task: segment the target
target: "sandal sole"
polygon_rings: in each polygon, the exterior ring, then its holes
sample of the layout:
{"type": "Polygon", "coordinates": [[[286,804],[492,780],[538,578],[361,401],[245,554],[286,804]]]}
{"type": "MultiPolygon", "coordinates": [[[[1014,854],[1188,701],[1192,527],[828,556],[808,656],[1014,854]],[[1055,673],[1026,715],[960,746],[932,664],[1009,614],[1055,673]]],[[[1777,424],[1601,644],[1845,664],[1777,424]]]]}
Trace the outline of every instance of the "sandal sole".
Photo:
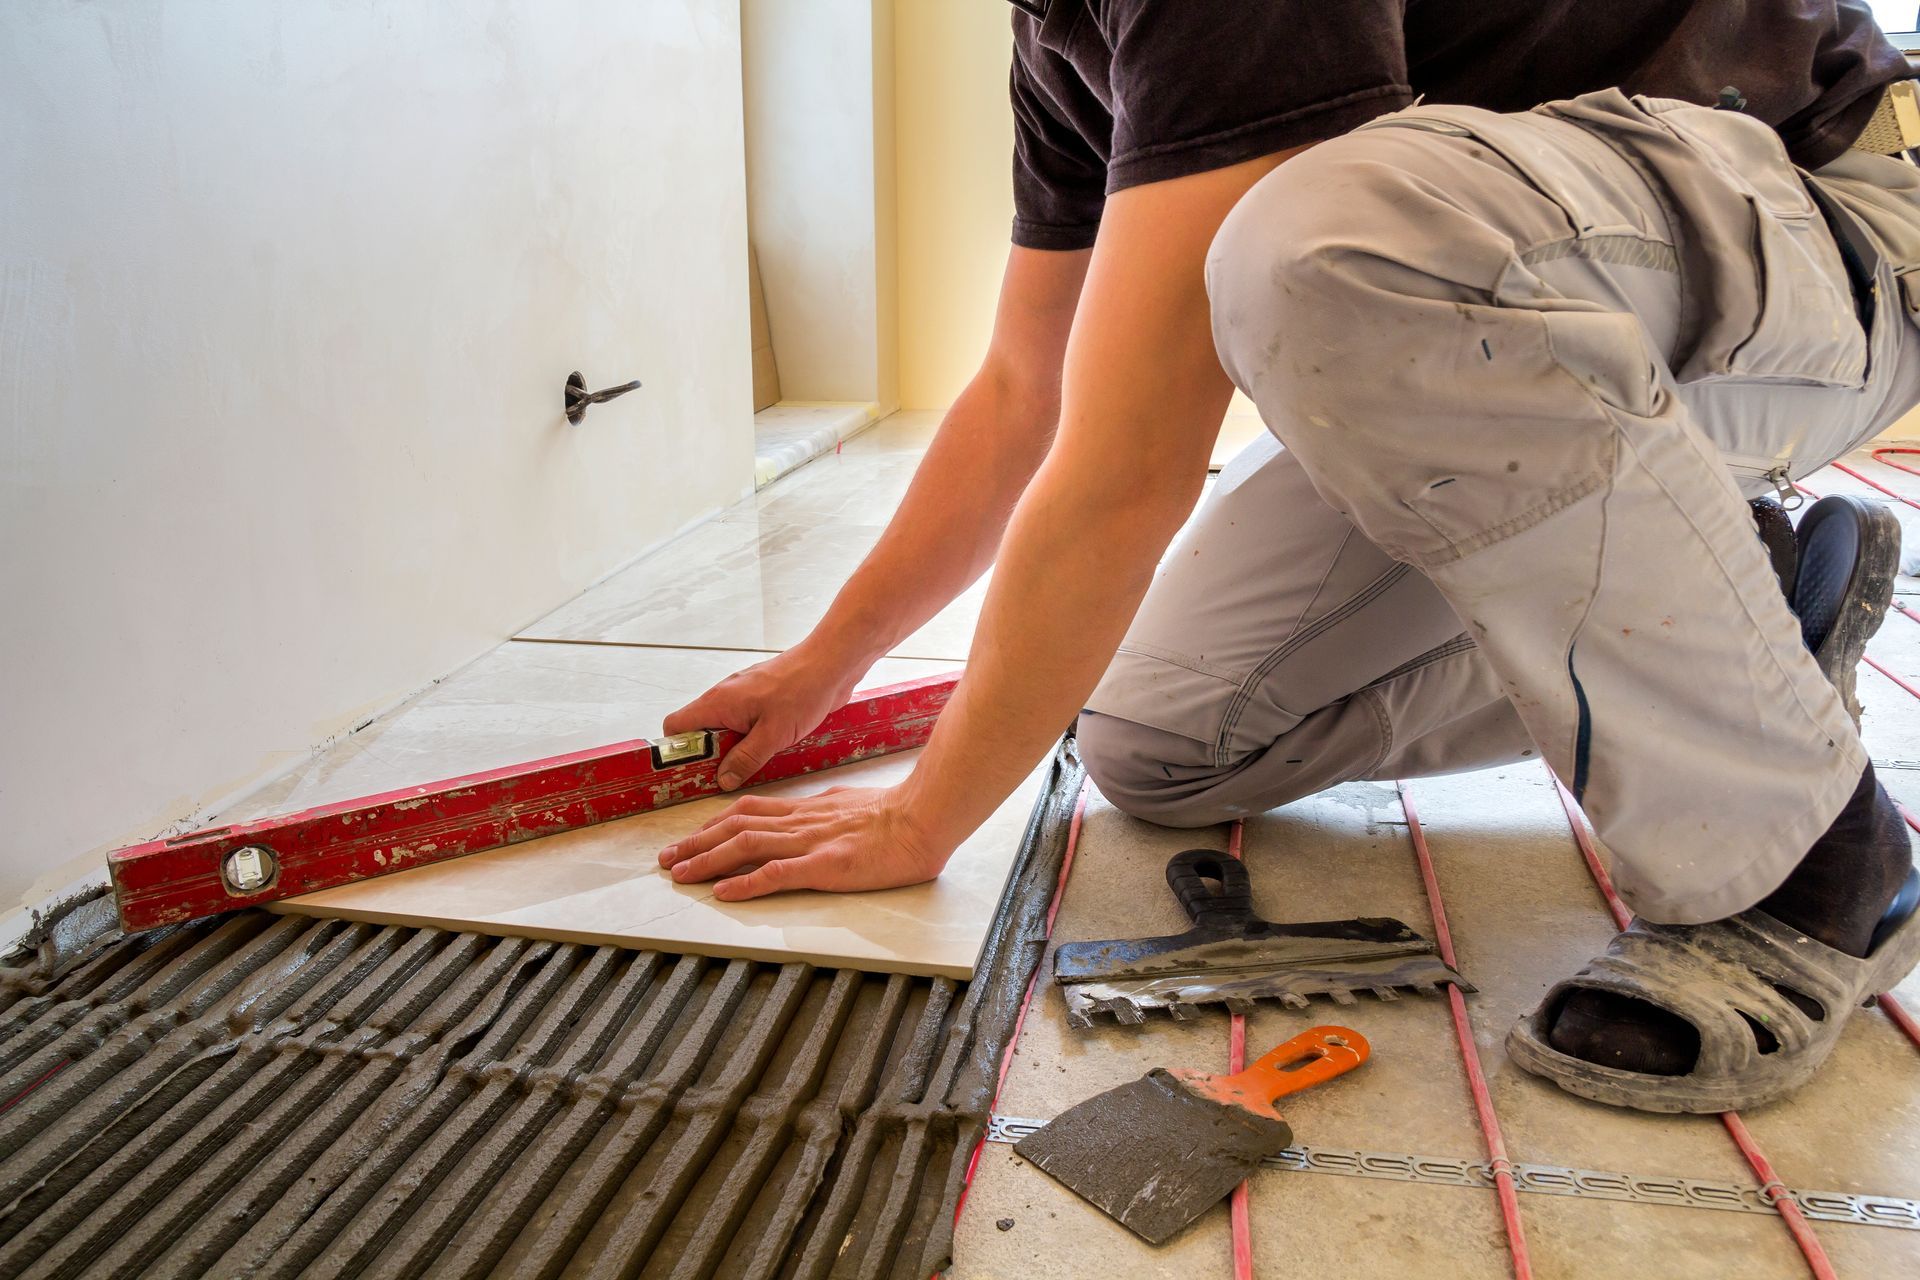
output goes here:
{"type": "Polygon", "coordinates": [[[1741,1076],[1707,1080],[1690,1075],[1658,1076],[1620,1070],[1566,1055],[1550,1046],[1539,1023],[1545,1006],[1522,1018],[1509,1032],[1505,1047],[1516,1065],[1574,1095],[1613,1106],[1663,1114],[1712,1113],[1755,1108],[1783,1098],[1807,1083],[1825,1062],[1855,1010],[1898,983],[1920,965],[1920,914],[1918,910],[1889,932],[1874,953],[1863,961],[1852,1000],[1842,1009],[1834,1010],[1823,1024],[1823,1037],[1801,1052],[1777,1063],[1770,1054],[1741,1076]]]}

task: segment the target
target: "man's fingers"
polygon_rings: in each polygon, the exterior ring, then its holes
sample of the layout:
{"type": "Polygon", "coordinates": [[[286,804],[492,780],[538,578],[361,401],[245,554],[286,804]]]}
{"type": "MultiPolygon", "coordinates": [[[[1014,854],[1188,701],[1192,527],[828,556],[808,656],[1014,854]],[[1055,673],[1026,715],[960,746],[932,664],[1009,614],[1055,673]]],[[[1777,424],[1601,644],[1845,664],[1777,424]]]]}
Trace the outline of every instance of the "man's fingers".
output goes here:
{"type": "Polygon", "coordinates": [[[727,841],[749,831],[770,829],[770,816],[757,816],[730,810],[689,836],[661,850],[660,861],[663,866],[672,867],[696,855],[716,848],[727,841]]]}
{"type": "Polygon", "coordinates": [[[774,753],[793,742],[791,735],[783,735],[763,719],[724,757],[720,767],[719,782],[722,788],[731,791],[743,785],[764,766],[774,753]]]}
{"type": "Polygon", "coordinates": [[[796,857],[764,862],[750,871],[719,880],[713,887],[714,898],[724,901],[742,901],[790,890],[831,887],[832,859],[826,854],[815,852],[796,857]]]}
{"type": "Polygon", "coordinates": [[[694,883],[711,880],[754,864],[784,859],[804,851],[806,845],[803,837],[753,830],[749,830],[730,837],[706,851],[687,857],[673,865],[670,873],[677,882],[694,883]]]}
{"type": "Polygon", "coordinates": [[[795,806],[792,800],[770,796],[746,795],[739,798],[722,814],[704,824],[700,830],[711,828],[731,817],[738,815],[758,817],[771,817],[784,816],[792,812],[795,806]]]}
{"type": "Polygon", "coordinates": [[[662,733],[669,736],[705,728],[728,728],[737,727],[729,722],[728,710],[725,705],[729,700],[722,697],[717,687],[704,693],[682,708],[667,715],[662,722],[662,733]]]}

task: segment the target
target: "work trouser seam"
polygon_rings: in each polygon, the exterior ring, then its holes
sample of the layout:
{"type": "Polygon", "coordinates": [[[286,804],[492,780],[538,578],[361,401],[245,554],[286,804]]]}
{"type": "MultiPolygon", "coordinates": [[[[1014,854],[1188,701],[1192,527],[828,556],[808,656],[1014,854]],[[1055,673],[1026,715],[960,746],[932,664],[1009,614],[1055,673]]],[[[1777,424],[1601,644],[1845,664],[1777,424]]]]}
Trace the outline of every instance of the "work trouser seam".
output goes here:
{"type": "Polygon", "coordinates": [[[1229,701],[1215,745],[1215,767],[1230,767],[1228,743],[1258,684],[1293,652],[1374,601],[1412,570],[1405,563],[1396,563],[1332,611],[1305,627],[1298,629],[1271,651],[1248,675],[1229,701]]]}
{"type": "MultiPolygon", "coordinates": [[[[1608,470],[1603,466],[1593,469],[1570,486],[1554,492],[1537,505],[1495,525],[1483,529],[1463,540],[1457,542],[1435,528],[1447,542],[1445,547],[1425,562],[1426,566],[1436,567],[1449,564],[1492,546],[1542,522],[1550,516],[1592,494],[1608,480],[1608,470]]],[[[1409,510],[1420,517],[1430,527],[1434,527],[1416,507],[1406,503],[1409,510]]]]}
{"type": "Polygon", "coordinates": [[[1380,750],[1361,776],[1377,776],[1392,753],[1394,742],[1394,735],[1391,717],[1387,709],[1384,696],[1377,687],[1370,685],[1356,692],[1354,698],[1360,701],[1372,714],[1380,742],[1380,750]]]}
{"type": "Polygon", "coordinates": [[[1478,646],[1471,636],[1462,634],[1405,663],[1368,684],[1366,689],[1378,689],[1393,681],[1414,673],[1459,654],[1477,650],[1478,646]]]}
{"type": "Polygon", "coordinates": [[[1594,235],[1583,234],[1537,242],[1517,251],[1516,264],[1529,266],[1570,257],[1616,265],[1635,266],[1676,275],[1680,273],[1677,245],[1655,237],[1611,232],[1594,235]]]}

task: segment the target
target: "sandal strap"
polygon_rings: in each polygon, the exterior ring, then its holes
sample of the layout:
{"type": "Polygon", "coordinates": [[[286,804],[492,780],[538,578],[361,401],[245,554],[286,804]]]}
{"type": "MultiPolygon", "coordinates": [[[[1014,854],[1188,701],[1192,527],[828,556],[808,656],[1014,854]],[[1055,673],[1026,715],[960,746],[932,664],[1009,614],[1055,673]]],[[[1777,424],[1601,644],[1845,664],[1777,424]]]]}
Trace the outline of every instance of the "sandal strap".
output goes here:
{"type": "Polygon", "coordinates": [[[1763,1027],[1777,1041],[1777,1053],[1795,1053],[1814,1041],[1822,1026],[1779,990],[1784,988],[1816,1001],[1831,1019],[1847,1008],[1853,996],[1851,975],[1868,962],[1827,947],[1755,909],[1724,920],[1700,925],[1665,925],[1637,920],[1581,971],[1556,985],[1542,1008],[1556,1008],[1565,992],[1582,988],[1608,991],[1665,1009],[1696,1027],[1702,1043],[1694,1072],[1718,1075],[1746,1070],[1760,1055],[1753,1024],[1763,1027]]]}

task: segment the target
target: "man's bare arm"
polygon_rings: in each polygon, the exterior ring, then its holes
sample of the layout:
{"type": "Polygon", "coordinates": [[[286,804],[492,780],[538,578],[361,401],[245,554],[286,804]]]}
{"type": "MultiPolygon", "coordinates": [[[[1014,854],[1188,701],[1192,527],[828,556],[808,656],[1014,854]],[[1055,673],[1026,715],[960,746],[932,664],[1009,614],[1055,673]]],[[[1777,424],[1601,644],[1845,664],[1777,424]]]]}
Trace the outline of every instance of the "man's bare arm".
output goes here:
{"type": "Polygon", "coordinates": [[[722,785],[739,786],[774,753],[811,730],[825,715],[845,702],[855,683],[878,659],[972,584],[990,565],[1015,502],[1048,450],[1059,414],[1062,359],[1091,252],[1045,252],[1014,247],[1004,273],[990,348],[982,365],[950,409],[887,530],[808,637],[789,652],[730,677],[664,721],[668,734],[715,726],[747,733],[723,763],[722,785]]]}
{"type": "Polygon", "coordinates": [[[795,801],[749,798],[720,820],[661,855],[678,880],[720,879],[715,896],[733,900],[791,888],[866,889],[926,880],[1024,778],[1078,711],[1110,661],[1163,553],[1201,491],[1212,445],[1232,389],[1214,354],[1204,278],[1205,257],[1214,233],[1242,194],[1291,152],[1224,169],[1123,191],[1109,199],[1067,351],[1060,423],[1053,447],[1020,500],[1007,529],[966,673],[910,779],[890,791],[848,790],[795,801]]]}

